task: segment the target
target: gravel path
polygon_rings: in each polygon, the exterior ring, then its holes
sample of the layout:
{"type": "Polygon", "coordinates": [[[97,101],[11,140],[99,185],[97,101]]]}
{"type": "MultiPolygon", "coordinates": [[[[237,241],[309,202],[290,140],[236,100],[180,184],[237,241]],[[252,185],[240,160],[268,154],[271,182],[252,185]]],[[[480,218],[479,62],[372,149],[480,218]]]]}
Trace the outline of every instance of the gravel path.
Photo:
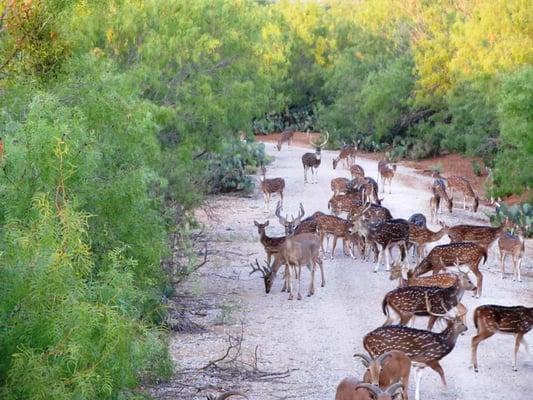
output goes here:
{"type": "MultiPolygon", "coordinates": [[[[180,371],[201,367],[224,353],[227,346],[227,333],[236,333],[243,329],[242,359],[252,361],[257,348],[259,369],[270,371],[291,370],[290,375],[284,379],[260,381],[239,377],[221,378],[214,370],[211,376],[186,374],[167,384],[152,388],[152,394],[159,399],[194,398],[205,399],[205,391],[197,394],[191,388],[179,385],[178,380],[192,386],[209,385],[214,388],[240,388],[246,391],[250,399],[289,399],[312,400],[333,399],[337,383],[347,375],[363,376],[363,366],[353,360],[352,353],[363,351],[362,339],[365,334],[383,323],[385,319],[380,306],[385,293],[395,287],[382,267],[378,273],[372,273],[372,264],[344,257],[339,245],[334,260],[325,259],[326,287],[318,288],[315,296],[298,301],[287,301],[287,294],[280,292],[282,281],[278,278],[271,293],[265,295],[263,281],[254,275],[249,276],[249,263],[255,259],[263,260],[265,255],[252,220],[270,220],[269,235],[282,235],[282,230],[273,213],[277,198],[271,203],[271,213],[263,211],[263,195],[257,192],[250,197],[217,196],[209,200],[209,213],[198,212],[198,218],[205,224],[208,237],[212,241],[210,263],[186,286],[184,294],[205,305],[207,311],[195,320],[208,328],[204,333],[190,334],[172,333],[171,351],[180,371]]],[[[518,356],[518,372],[512,372],[511,357],[514,339],[506,335],[496,335],[480,345],[478,352],[480,372],[475,374],[470,364],[470,342],[475,330],[471,319],[472,311],[477,305],[494,303],[507,305],[522,304],[533,306],[532,245],[528,243],[527,256],[523,263],[523,283],[517,283],[508,278],[502,281],[498,272],[495,245],[489,255],[489,262],[483,267],[484,279],[483,297],[477,300],[465,295],[464,302],[469,309],[468,322],[469,330],[459,338],[456,347],[442,362],[449,385],[446,393],[437,374],[428,368],[423,375],[421,389],[422,399],[530,399],[533,386],[533,358],[521,349],[518,356]]],[[[303,184],[302,154],[310,150],[293,146],[278,153],[270,143],[265,146],[275,160],[268,168],[267,177],[283,177],[286,182],[284,210],[296,215],[299,202],[303,203],[307,215],[317,210],[327,212],[327,202],[331,195],[329,183],[333,177],[350,175],[346,169],[332,170],[332,159],[338,153],[325,151],[319,171],[319,184],[303,184]]],[[[393,216],[407,218],[417,211],[427,215],[430,179],[415,174],[413,170],[399,166],[392,187],[392,194],[385,193],[384,205],[390,209],[393,216]]],[[[465,222],[481,223],[486,220],[483,213],[474,214],[456,208],[452,216],[445,215],[444,220],[450,224],[465,222]]],[[[377,162],[358,158],[357,163],[363,166],[368,176],[377,177],[377,162]]],[[[302,288],[307,288],[309,274],[304,270],[302,288]]],[[[410,380],[409,395],[414,397],[414,379],[410,380]]],[[[420,317],[417,327],[423,327],[426,320],[420,317]]]]}

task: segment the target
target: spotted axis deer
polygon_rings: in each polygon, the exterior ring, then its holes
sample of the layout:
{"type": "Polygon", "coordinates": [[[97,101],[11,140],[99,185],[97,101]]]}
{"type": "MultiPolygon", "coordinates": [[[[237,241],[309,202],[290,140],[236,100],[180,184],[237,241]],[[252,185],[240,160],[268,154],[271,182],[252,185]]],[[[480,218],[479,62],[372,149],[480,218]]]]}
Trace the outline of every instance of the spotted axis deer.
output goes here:
{"type": "Polygon", "coordinates": [[[252,270],[250,274],[257,272],[261,272],[265,285],[265,292],[269,294],[278,270],[283,265],[287,266],[285,273],[285,282],[282,291],[286,289],[289,293],[289,300],[293,300],[292,281],[293,273],[297,281],[297,299],[301,300],[302,298],[300,290],[302,266],[310,266],[311,276],[311,282],[309,287],[308,296],[315,294],[314,283],[314,276],[317,264],[320,268],[322,281],[321,286],[325,286],[325,279],[322,260],[319,255],[320,245],[318,234],[303,233],[295,236],[287,237],[285,241],[280,246],[278,252],[274,257],[274,261],[272,265],[261,266],[256,259],[255,265],[251,264],[252,270]]]}
{"type": "Polygon", "coordinates": [[[353,179],[357,177],[364,178],[365,174],[364,168],[357,164],[354,164],[350,166],[350,173],[353,179]]]}
{"type": "Polygon", "coordinates": [[[281,134],[276,146],[279,152],[280,150],[281,152],[282,144],[286,142],[289,147],[292,143],[294,132],[293,130],[284,130],[281,134]]]}
{"type": "Polygon", "coordinates": [[[513,228],[513,223],[507,218],[499,227],[468,225],[458,225],[448,228],[448,235],[450,238],[452,243],[461,242],[471,242],[476,243],[484,247],[488,250],[494,241],[496,241],[500,235],[508,229],[513,228]]]}
{"type": "MultiPolygon", "coordinates": [[[[409,285],[397,288],[387,293],[382,302],[382,311],[388,317],[383,325],[391,325],[398,319],[400,325],[405,325],[415,316],[424,315],[428,315],[427,310],[426,301],[429,301],[433,310],[439,313],[445,313],[454,308],[458,308],[463,295],[466,290],[474,290],[475,287],[466,274],[461,278],[457,277],[454,284],[449,286],[443,287],[435,285],[409,285]]],[[[427,329],[431,331],[437,319],[434,315],[429,314],[429,319],[427,329]]],[[[461,310],[466,310],[465,306],[461,305],[461,310]]]]}
{"type": "Polygon", "coordinates": [[[341,177],[339,177],[331,180],[330,186],[334,196],[335,196],[342,193],[346,193],[348,185],[350,181],[349,179],[341,177]]]}
{"type": "MultiPolygon", "coordinates": [[[[347,241],[350,231],[352,227],[352,222],[332,215],[321,215],[317,220],[317,229],[320,239],[321,247],[324,254],[325,254],[323,246],[323,240],[326,235],[333,235],[333,241],[331,253],[331,259],[333,260],[335,248],[337,243],[338,238],[343,238],[343,248],[346,249],[347,241]]],[[[354,257],[353,252],[350,256],[354,257]]]]}
{"type": "Polygon", "coordinates": [[[280,202],[283,203],[283,191],[285,187],[285,182],[283,178],[274,178],[266,179],[266,168],[261,166],[262,176],[260,186],[261,190],[264,195],[265,205],[265,209],[268,210],[270,201],[271,195],[275,193],[279,193],[280,197],[280,202]]]}
{"type": "Polygon", "coordinates": [[[440,211],[443,200],[446,204],[446,207],[450,213],[452,213],[453,207],[453,202],[451,197],[447,194],[445,182],[442,178],[438,178],[434,180],[432,187],[433,196],[435,197],[436,204],[435,206],[437,214],[440,211]]]}
{"type": "Polygon", "coordinates": [[[367,203],[362,207],[353,207],[350,211],[350,216],[353,221],[361,217],[365,219],[369,223],[375,223],[380,222],[389,221],[393,219],[391,213],[386,207],[378,205],[371,203],[367,203]]]}
{"type": "Polygon", "coordinates": [[[272,256],[278,253],[280,245],[284,242],[286,238],[285,236],[279,237],[269,237],[266,233],[266,227],[270,225],[268,220],[262,224],[254,220],[254,225],[258,228],[258,232],[260,236],[260,241],[264,248],[267,256],[267,263],[270,264],[272,256]]]}
{"type": "Polygon", "coordinates": [[[483,276],[479,269],[479,265],[482,259],[485,264],[487,257],[487,250],[483,247],[475,243],[467,242],[459,242],[436,246],[429,253],[419,264],[414,270],[408,273],[408,277],[418,277],[430,271],[435,275],[442,269],[449,267],[460,265],[467,265],[477,279],[476,284],[477,289],[474,294],[478,299],[482,293],[482,288],[483,276]]]}
{"type": "Polygon", "coordinates": [[[391,166],[387,165],[383,167],[380,171],[381,180],[382,188],[382,193],[386,192],[385,191],[385,186],[388,181],[389,187],[389,194],[391,194],[391,188],[392,180],[396,171],[397,166],[394,164],[391,166]]]}
{"type": "Polygon", "coordinates": [[[515,344],[512,365],[514,371],[517,371],[516,363],[517,353],[521,343],[527,348],[527,344],[523,338],[533,327],[533,307],[515,306],[487,305],[482,305],[475,309],[473,318],[475,326],[477,330],[477,335],[472,338],[472,362],[475,372],[478,372],[477,353],[477,348],[480,342],[487,339],[498,332],[515,335],[515,344]]]}
{"type": "Polygon", "coordinates": [[[415,400],[420,400],[420,384],[423,368],[428,366],[439,374],[445,387],[447,386],[444,371],[439,361],[452,351],[460,334],[466,331],[467,329],[462,320],[463,315],[457,315],[454,317],[447,316],[448,312],[440,314],[436,313],[431,310],[431,303],[427,301],[427,312],[437,317],[441,317],[447,319],[447,326],[445,330],[439,333],[402,326],[386,326],[380,327],[364,336],[363,343],[364,347],[371,357],[376,357],[389,351],[395,350],[404,352],[411,360],[415,369],[415,381],[416,385],[415,394],[415,400]]]}
{"type": "Polygon", "coordinates": [[[347,169],[351,163],[355,161],[357,149],[357,143],[354,142],[354,144],[344,144],[340,151],[338,156],[333,159],[333,169],[335,170],[339,162],[342,161],[347,169]]]}
{"type": "Polygon", "coordinates": [[[365,182],[362,186],[363,192],[363,201],[365,202],[369,201],[380,206],[383,199],[380,199],[378,195],[378,184],[373,178],[369,177],[364,177],[365,182]]]}
{"type": "Polygon", "coordinates": [[[357,353],[353,356],[360,358],[364,366],[367,368],[363,377],[363,381],[379,387],[383,389],[388,387],[396,383],[400,382],[404,388],[403,399],[408,400],[408,387],[411,365],[411,361],[407,355],[400,351],[392,351],[381,354],[374,359],[363,353],[357,353]]]}
{"type": "Polygon", "coordinates": [[[326,144],[329,138],[329,134],[326,130],[326,139],[322,143],[318,144],[310,140],[310,144],[316,149],[314,153],[309,152],[305,153],[302,157],[302,162],[304,170],[304,183],[308,183],[307,176],[307,172],[310,168],[311,172],[311,183],[318,183],[318,168],[321,162],[321,150],[326,144]],[[315,179],[315,182],[312,180],[315,179]]]}
{"type": "Polygon", "coordinates": [[[513,281],[517,279],[521,283],[521,265],[525,249],[525,240],[524,242],[525,232],[520,228],[514,235],[508,232],[502,232],[499,237],[498,244],[500,255],[501,278],[504,279],[505,269],[505,260],[507,255],[511,256],[513,263],[513,281]]]}
{"type": "Polygon", "coordinates": [[[378,180],[382,179],[381,178],[381,173],[384,168],[387,168],[390,163],[390,159],[387,157],[384,159],[379,161],[377,166],[378,174],[378,180]]]}
{"type": "Polygon", "coordinates": [[[337,216],[343,212],[350,213],[352,209],[363,206],[363,204],[360,198],[357,194],[349,193],[345,194],[334,195],[328,202],[328,208],[332,214],[337,216]]]}
{"type": "Polygon", "coordinates": [[[461,192],[463,195],[463,209],[466,209],[466,198],[472,199],[472,211],[476,213],[479,206],[479,199],[472,187],[469,181],[465,177],[459,176],[451,176],[446,179],[447,181],[448,187],[450,190],[450,196],[453,200],[454,192],[455,191],[461,192]]]}
{"type": "Polygon", "coordinates": [[[351,377],[347,377],[342,380],[337,387],[336,391],[335,400],[389,400],[396,399],[399,391],[402,387],[402,383],[396,383],[384,390],[378,386],[362,382],[355,378],[351,377]]]}
{"type": "Polygon", "coordinates": [[[432,231],[425,227],[421,227],[413,223],[409,223],[409,242],[415,246],[417,256],[417,260],[419,263],[426,254],[426,250],[425,248],[426,244],[438,241],[447,234],[449,228],[445,225],[442,225],[440,231],[432,231]]]}
{"type": "Polygon", "coordinates": [[[399,219],[386,221],[373,224],[368,223],[360,217],[354,220],[353,225],[354,230],[364,237],[366,242],[374,242],[378,248],[378,260],[373,272],[378,271],[384,252],[386,261],[386,270],[390,271],[390,262],[389,257],[392,258],[390,251],[394,245],[398,245],[403,249],[401,257],[402,261],[405,257],[405,248],[409,238],[409,227],[407,221],[399,219]]]}

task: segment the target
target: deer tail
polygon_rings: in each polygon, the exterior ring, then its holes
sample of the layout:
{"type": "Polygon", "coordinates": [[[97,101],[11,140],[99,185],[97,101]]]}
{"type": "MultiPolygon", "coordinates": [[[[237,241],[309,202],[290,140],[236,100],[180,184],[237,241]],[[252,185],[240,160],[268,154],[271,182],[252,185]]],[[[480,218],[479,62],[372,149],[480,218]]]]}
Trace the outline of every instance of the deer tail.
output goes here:
{"type": "Polygon", "coordinates": [[[478,322],[479,308],[476,308],[474,312],[473,319],[474,324],[476,329],[478,329],[478,322]]]}
{"type": "Polygon", "coordinates": [[[385,316],[388,316],[388,310],[387,305],[388,301],[387,297],[389,296],[385,296],[382,302],[382,310],[385,316]]]}
{"type": "Polygon", "coordinates": [[[482,248],[483,264],[485,264],[487,259],[487,249],[483,248],[482,248]]]}

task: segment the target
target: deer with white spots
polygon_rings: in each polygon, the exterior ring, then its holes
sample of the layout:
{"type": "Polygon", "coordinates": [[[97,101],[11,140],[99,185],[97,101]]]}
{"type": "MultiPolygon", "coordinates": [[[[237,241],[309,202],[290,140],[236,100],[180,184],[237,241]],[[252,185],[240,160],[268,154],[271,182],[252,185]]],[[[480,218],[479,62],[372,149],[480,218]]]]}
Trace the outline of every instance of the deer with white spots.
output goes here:
{"type": "Polygon", "coordinates": [[[353,180],[354,179],[358,177],[360,178],[364,178],[365,174],[363,167],[357,164],[352,164],[349,169],[353,180]]]}
{"type": "Polygon", "coordinates": [[[349,179],[341,177],[339,177],[331,180],[330,186],[334,196],[338,195],[342,193],[346,193],[348,189],[348,184],[350,181],[349,179]]]}
{"type": "Polygon", "coordinates": [[[479,198],[474,191],[469,181],[465,177],[459,176],[451,176],[446,179],[447,183],[450,190],[450,196],[453,200],[454,192],[455,191],[461,192],[463,195],[463,209],[466,209],[466,198],[472,199],[472,211],[476,213],[479,206],[479,198]]]}
{"type": "Polygon", "coordinates": [[[461,242],[471,242],[479,244],[488,250],[494,241],[496,241],[500,235],[508,229],[513,228],[513,224],[508,218],[498,227],[471,225],[457,225],[449,228],[447,233],[450,238],[452,243],[461,242]]]}
{"type": "Polygon", "coordinates": [[[428,313],[438,317],[444,317],[447,321],[447,326],[445,330],[440,333],[436,333],[425,330],[416,329],[402,326],[386,326],[378,328],[366,335],[363,340],[364,347],[372,357],[376,357],[389,351],[395,350],[404,352],[411,360],[415,369],[415,380],[416,386],[415,399],[420,400],[420,382],[423,368],[427,366],[431,368],[439,374],[446,389],[446,381],[444,371],[439,361],[452,351],[460,334],[466,331],[467,329],[462,320],[462,315],[457,315],[454,317],[448,317],[448,312],[440,314],[432,312],[429,300],[426,303],[428,313]]]}
{"type": "Polygon", "coordinates": [[[501,277],[504,280],[505,268],[505,259],[508,254],[513,262],[513,280],[517,279],[521,283],[521,265],[525,249],[525,243],[524,239],[525,235],[524,229],[518,228],[518,230],[514,235],[508,232],[502,232],[499,237],[498,244],[500,255],[501,277]]]}
{"type": "Polygon", "coordinates": [[[339,162],[342,161],[347,169],[351,163],[355,162],[356,155],[357,149],[357,143],[354,142],[354,144],[344,144],[340,151],[338,156],[333,160],[333,169],[335,170],[339,162]]]}
{"type": "Polygon", "coordinates": [[[282,145],[283,143],[287,143],[288,147],[292,143],[294,132],[293,130],[284,130],[280,135],[280,137],[276,146],[276,147],[279,151],[281,151],[282,145]]]}
{"type": "Polygon", "coordinates": [[[437,213],[439,212],[443,201],[446,203],[445,205],[449,212],[452,213],[453,207],[453,200],[448,194],[446,190],[446,186],[444,181],[441,177],[434,180],[432,188],[433,195],[435,199],[435,208],[437,213]]]}
{"type": "Polygon", "coordinates": [[[285,187],[285,182],[283,178],[272,178],[266,179],[266,168],[261,166],[262,177],[260,183],[260,188],[264,195],[265,209],[267,210],[269,209],[270,199],[272,194],[279,193],[280,197],[280,202],[283,203],[283,191],[285,187]]]}
{"type": "Polygon", "coordinates": [[[485,264],[487,257],[487,250],[478,244],[469,242],[459,242],[434,247],[429,253],[414,270],[408,273],[408,277],[417,277],[432,271],[435,276],[440,270],[459,265],[467,265],[477,279],[476,284],[476,291],[474,295],[479,298],[482,293],[483,276],[479,269],[479,265],[482,259],[485,264]]]}
{"type": "Polygon", "coordinates": [[[474,323],[477,330],[477,335],[472,338],[472,363],[475,371],[478,372],[477,353],[477,348],[480,342],[487,339],[498,332],[515,335],[515,344],[512,365],[514,371],[517,371],[516,363],[517,353],[521,343],[528,349],[523,337],[533,328],[533,307],[515,306],[487,305],[483,305],[476,308],[474,312],[474,323]]]}

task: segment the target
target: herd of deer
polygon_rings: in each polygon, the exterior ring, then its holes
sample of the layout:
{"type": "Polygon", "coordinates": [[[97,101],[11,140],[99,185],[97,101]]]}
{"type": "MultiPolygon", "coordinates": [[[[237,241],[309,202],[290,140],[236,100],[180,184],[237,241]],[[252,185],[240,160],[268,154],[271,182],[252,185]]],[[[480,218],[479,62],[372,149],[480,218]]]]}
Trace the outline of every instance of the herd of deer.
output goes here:
{"type": "MultiPolygon", "coordinates": [[[[488,250],[497,239],[500,252],[501,277],[504,277],[504,261],[508,254],[513,260],[513,278],[521,282],[520,267],[524,251],[524,233],[519,229],[513,234],[508,232],[512,225],[508,220],[498,227],[466,225],[448,226],[441,222],[439,231],[433,231],[428,228],[423,214],[413,214],[410,219],[393,218],[389,210],[382,205],[376,180],[366,176],[363,168],[356,163],[357,142],[343,146],[339,154],[333,161],[333,170],[341,163],[350,171],[352,179],[336,178],[331,181],[332,196],[328,203],[329,214],[318,211],[304,219],[304,209],[301,203],[297,217],[282,216],[284,178],[266,178],[266,169],[262,169],[261,189],[268,210],[271,195],[276,193],[281,196],[274,213],[285,230],[285,237],[269,237],[266,232],[269,222],[254,222],[266,253],[266,264],[261,266],[256,259],[251,271],[263,274],[266,294],[270,292],[279,268],[285,266],[283,290],[289,292],[289,300],[293,299],[292,277],[297,281],[297,299],[301,300],[300,286],[302,267],[308,268],[312,274],[307,296],[315,294],[314,277],[316,266],[320,267],[322,287],[326,283],[322,255],[326,254],[330,236],[333,240],[330,256],[333,260],[338,239],[343,239],[344,254],[356,259],[356,254],[364,260],[373,253],[376,273],[384,257],[391,280],[398,279],[399,286],[384,296],[382,306],[386,319],[384,325],[367,334],[362,341],[367,354],[358,354],[367,370],[361,383],[357,378],[346,378],[337,387],[336,400],[342,400],[407,398],[407,389],[411,366],[415,369],[416,399],[420,399],[419,386],[423,368],[427,366],[437,371],[446,387],[445,375],[439,361],[453,350],[458,336],[466,330],[466,307],[460,302],[464,292],[471,291],[478,299],[482,294],[483,277],[479,265],[487,260],[488,250]],[[406,326],[416,316],[429,316],[427,331],[406,326]],[[426,255],[426,245],[440,240],[447,235],[452,242],[434,247],[426,255]],[[447,328],[439,333],[431,331],[438,318],[446,320],[447,328]],[[417,263],[416,268],[410,269],[408,253],[412,251],[417,263]],[[400,259],[391,263],[393,247],[400,249],[400,259]],[[475,285],[469,279],[468,271],[477,276],[475,285]],[[457,272],[445,272],[448,267],[456,267],[457,272]],[[432,276],[421,276],[431,272],[432,276]],[[324,238],[327,242],[324,250],[324,238]]],[[[481,305],[474,310],[473,317],[477,333],[472,340],[472,364],[478,372],[477,349],[480,342],[499,332],[514,334],[516,339],[512,367],[516,370],[516,354],[525,334],[533,328],[533,307],[488,305],[481,305]]],[[[470,203],[472,212],[478,211],[479,199],[466,178],[458,176],[443,177],[436,174],[431,190],[431,197],[429,203],[432,221],[437,221],[443,204],[452,213],[454,192],[463,193],[463,209],[470,203]]],[[[321,150],[328,140],[328,134],[322,143],[310,142],[316,150],[302,155],[305,184],[310,169],[312,183],[318,183],[317,171],[321,163],[321,150]]],[[[378,176],[383,193],[387,184],[391,194],[391,183],[396,171],[396,166],[387,159],[378,162],[378,176]]],[[[293,133],[289,131],[283,133],[277,146],[280,151],[283,144],[291,142],[293,133]]]]}

